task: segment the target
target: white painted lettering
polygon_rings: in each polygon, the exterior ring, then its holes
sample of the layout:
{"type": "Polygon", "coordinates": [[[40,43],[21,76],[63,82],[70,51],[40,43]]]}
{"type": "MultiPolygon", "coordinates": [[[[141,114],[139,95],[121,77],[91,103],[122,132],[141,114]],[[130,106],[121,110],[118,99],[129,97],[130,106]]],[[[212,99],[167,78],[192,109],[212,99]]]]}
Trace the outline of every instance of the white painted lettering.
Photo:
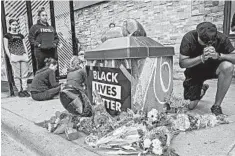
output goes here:
{"type": "Polygon", "coordinates": [[[93,75],[94,79],[97,79],[97,72],[95,71],[93,71],[93,75]]]}
{"type": "Polygon", "coordinates": [[[101,81],[106,81],[116,83],[118,83],[117,77],[118,75],[118,73],[113,73],[109,72],[105,73],[104,71],[101,72],[97,71],[93,71],[93,75],[94,79],[97,79],[101,81]]]}
{"type": "Polygon", "coordinates": [[[111,110],[115,110],[115,104],[116,102],[115,101],[111,101],[110,103],[111,107],[111,110]]]}
{"type": "Polygon", "coordinates": [[[101,79],[99,80],[103,81],[102,80],[106,81],[106,77],[105,72],[102,72],[101,75],[101,79]]]}
{"type": "Polygon", "coordinates": [[[118,73],[112,73],[112,82],[114,82],[118,83],[117,78],[118,73]]]}
{"type": "Polygon", "coordinates": [[[121,98],[121,86],[109,84],[99,82],[95,81],[92,81],[92,89],[93,93],[95,91],[97,91],[97,93],[103,96],[104,96],[120,100],[121,98]]]}
{"type": "Polygon", "coordinates": [[[117,101],[116,104],[116,111],[122,112],[121,111],[121,103],[117,101]]]}
{"type": "Polygon", "coordinates": [[[112,80],[112,76],[110,79],[111,73],[112,72],[108,72],[107,74],[107,78],[106,78],[108,82],[111,82],[112,80]]]}

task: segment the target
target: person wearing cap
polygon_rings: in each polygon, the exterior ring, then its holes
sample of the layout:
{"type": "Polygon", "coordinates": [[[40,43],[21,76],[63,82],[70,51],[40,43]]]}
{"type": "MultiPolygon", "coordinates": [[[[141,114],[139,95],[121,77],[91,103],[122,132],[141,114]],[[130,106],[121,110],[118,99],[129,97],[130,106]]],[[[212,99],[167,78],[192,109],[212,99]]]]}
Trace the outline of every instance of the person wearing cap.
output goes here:
{"type": "Polygon", "coordinates": [[[217,89],[214,105],[211,108],[211,112],[217,115],[223,114],[221,108],[221,104],[231,84],[234,69],[235,59],[235,50],[227,36],[217,31],[217,29],[215,25],[209,22],[203,22],[197,25],[196,29],[189,32],[184,35],[180,47],[180,51],[179,64],[181,68],[186,68],[184,73],[186,78],[183,84],[184,90],[184,97],[186,100],[190,100],[189,109],[194,109],[198,103],[205,94],[206,91],[209,87],[209,85],[203,83],[209,79],[218,78],[217,89]]]}

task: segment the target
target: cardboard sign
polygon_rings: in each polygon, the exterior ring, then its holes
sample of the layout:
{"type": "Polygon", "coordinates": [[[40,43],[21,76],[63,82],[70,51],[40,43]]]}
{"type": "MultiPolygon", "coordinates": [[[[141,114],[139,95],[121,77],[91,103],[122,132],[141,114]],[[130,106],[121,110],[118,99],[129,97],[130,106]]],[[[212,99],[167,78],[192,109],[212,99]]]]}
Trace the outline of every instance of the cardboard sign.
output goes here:
{"type": "MultiPolygon", "coordinates": [[[[107,112],[108,112],[112,115],[117,115],[122,111],[126,111],[127,108],[131,108],[131,83],[128,79],[122,72],[119,68],[115,68],[101,67],[95,66],[91,67],[86,65],[87,79],[88,96],[91,102],[94,104],[92,92],[96,92],[101,96],[102,100],[105,105],[107,112]]],[[[128,70],[126,70],[130,73],[132,71],[128,70]]]]}

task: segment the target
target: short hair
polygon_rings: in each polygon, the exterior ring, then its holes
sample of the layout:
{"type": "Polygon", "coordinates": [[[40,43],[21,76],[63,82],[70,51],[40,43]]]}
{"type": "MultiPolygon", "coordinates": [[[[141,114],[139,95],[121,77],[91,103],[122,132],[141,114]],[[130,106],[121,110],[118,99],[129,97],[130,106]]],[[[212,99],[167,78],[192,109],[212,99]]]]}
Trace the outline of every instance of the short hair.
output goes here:
{"type": "Polygon", "coordinates": [[[215,40],[217,36],[217,29],[215,25],[209,22],[203,22],[199,24],[198,24],[196,28],[196,30],[200,39],[206,44],[211,44],[209,43],[215,41],[215,40]]]}

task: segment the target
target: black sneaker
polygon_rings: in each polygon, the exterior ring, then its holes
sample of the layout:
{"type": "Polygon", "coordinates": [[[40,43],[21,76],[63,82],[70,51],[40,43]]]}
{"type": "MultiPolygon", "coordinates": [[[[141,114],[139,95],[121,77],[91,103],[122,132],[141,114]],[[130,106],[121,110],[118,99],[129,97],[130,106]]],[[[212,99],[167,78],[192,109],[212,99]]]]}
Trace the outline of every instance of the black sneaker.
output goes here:
{"type": "Polygon", "coordinates": [[[25,96],[26,97],[30,97],[30,94],[25,90],[23,91],[22,91],[25,96]]]}
{"type": "Polygon", "coordinates": [[[18,96],[21,97],[25,97],[25,95],[21,90],[19,93],[18,91],[18,96]]]}
{"type": "Polygon", "coordinates": [[[219,106],[213,105],[211,108],[211,112],[217,116],[223,114],[222,111],[222,110],[221,106],[219,106]]]}

